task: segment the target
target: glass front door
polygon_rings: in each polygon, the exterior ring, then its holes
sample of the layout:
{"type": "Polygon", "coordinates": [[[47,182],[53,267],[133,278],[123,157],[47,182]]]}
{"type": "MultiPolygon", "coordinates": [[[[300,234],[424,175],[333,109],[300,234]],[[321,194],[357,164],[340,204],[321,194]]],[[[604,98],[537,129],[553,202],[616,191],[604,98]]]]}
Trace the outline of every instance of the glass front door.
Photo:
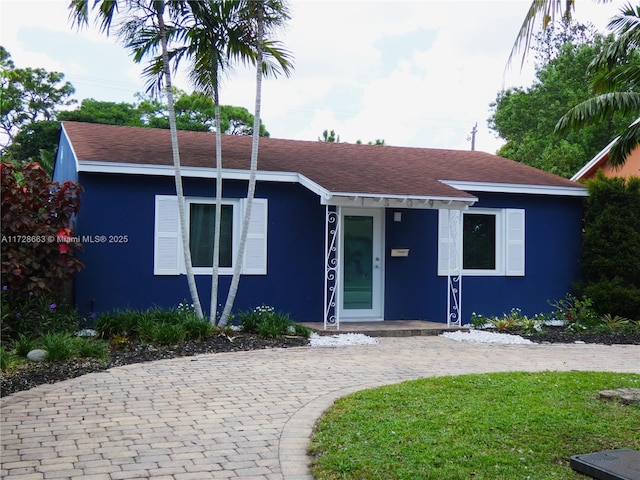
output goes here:
{"type": "Polygon", "coordinates": [[[382,211],[376,210],[354,209],[343,209],[342,264],[342,304],[341,318],[349,320],[382,320],[382,281],[383,277],[382,236],[382,211]]]}

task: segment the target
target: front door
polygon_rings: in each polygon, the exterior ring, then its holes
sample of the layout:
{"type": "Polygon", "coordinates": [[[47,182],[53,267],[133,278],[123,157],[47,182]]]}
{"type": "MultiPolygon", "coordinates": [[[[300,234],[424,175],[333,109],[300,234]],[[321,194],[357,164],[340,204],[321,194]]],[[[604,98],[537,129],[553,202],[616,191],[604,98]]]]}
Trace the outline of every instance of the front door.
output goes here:
{"type": "Polygon", "coordinates": [[[383,320],[383,244],[382,227],[383,209],[354,209],[342,208],[343,216],[342,220],[343,230],[341,250],[342,254],[342,290],[340,319],[347,321],[370,321],[383,320]]]}

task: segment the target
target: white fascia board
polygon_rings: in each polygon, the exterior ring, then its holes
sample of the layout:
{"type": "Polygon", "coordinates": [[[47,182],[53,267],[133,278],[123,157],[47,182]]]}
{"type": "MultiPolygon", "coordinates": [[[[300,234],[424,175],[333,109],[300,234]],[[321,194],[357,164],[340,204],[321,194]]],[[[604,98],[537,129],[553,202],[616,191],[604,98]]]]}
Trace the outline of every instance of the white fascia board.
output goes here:
{"type": "Polygon", "coordinates": [[[321,198],[321,204],[326,205],[354,207],[381,208],[400,208],[423,209],[465,209],[471,206],[477,202],[478,198],[427,196],[419,196],[372,194],[342,192],[338,193],[333,192],[321,198]]]}
{"type": "MultiPolygon", "coordinates": [[[[594,166],[606,155],[608,154],[612,146],[619,140],[620,135],[612,140],[609,144],[584,166],[571,178],[572,181],[576,181],[581,179],[584,174],[585,174],[594,166]]],[[[629,125],[629,129],[640,122],[640,116],[635,120],[629,125]]]]}
{"type": "Polygon", "coordinates": [[[68,135],[64,126],[64,122],[60,122],[61,126],[62,132],[67,140],[67,144],[68,144],[71,150],[71,151],[75,165],[75,169],[76,173],[80,171],[80,164],[76,153],[72,142],[68,135]]]}
{"type": "Polygon", "coordinates": [[[619,137],[617,137],[612,141],[601,151],[591,160],[585,165],[573,176],[571,178],[572,181],[576,181],[580,179],[590,170],[602,160],[609,152],[614,143],[618,140],[619,137]]]}
{"type": "MultiPolygon", "coordinates": [[[[91,173],[109,173],[133,175],[174,176],[175,172],[173,165],[152,165],[109,162],[83,161],[79,163],[79,171],[91,173]]],[[[258,171],[256,175],[257,180],[278,182],[295,183],[299,181],[297,172],[289,172],[258,171]]],[[[215,168],[211,167],[186,167],[184,166],[180,168],[182,177],[205,178],[210,178],[215,179],[217,174],[215,168]]],[[[249,170],[233,169],[224,169],[223,167],[222,172],[223,179],[244,180],[248,180],[250,175],[249,170]]]]}
{"type": "Polygon", "coordinates": [[[464,191],[471,192],[511,193],[520,194],[548,195],[553,196],[572,196],[587,197],[588,195],[586,188],[578,184],[574,187],[534,185],[513,184],[480,182],[459,181],[439,180],[444,184],[464,191]]]}

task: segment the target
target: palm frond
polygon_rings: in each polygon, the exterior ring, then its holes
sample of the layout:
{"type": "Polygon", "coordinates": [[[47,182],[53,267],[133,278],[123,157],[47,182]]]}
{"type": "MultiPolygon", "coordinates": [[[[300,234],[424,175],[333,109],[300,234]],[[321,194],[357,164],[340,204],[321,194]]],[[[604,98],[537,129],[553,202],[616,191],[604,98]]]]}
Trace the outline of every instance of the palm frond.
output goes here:
{"type": "Polygon", "coordinates": [[[626,130],[625,130],[611,147],[609,153],[607,162],[614,167],[619,166],[624,164],[627,156],[640,144],[640,122],[635,122],[626,130]]]}
{"type": "Polygon", "coordinates": [[[521,67],[523,66],[526,58],[526,53],[530,47],[531,40],[536,29],[536,23],[541,22],[542,30],[545,30],[549,24],[554,23],[558,17],[570,18],[575,6],[575,0],[533,0],[518,33],[515,41],[507,61],[507,68],[509,67],[515,55],[522,51],[521,67]]]}
{"type": "Polygon", "coordinates": [[[632,90],[635,86],[640,85],[640,65],[626,64],[607,70],[600,71],[591,78],[591,85],[594,93],[598,94],[615,91],[632,90]]]}
{"type": "Polygon", "coordinates": [[[599,95],[580,103],[569,110],[556,124],[555,131],[560,133],[565,132],[570,128],[582,126],[589,122],[607,118],[615,113],[619,113],[623,115],[636,113],[640,112],[640,93],[632,92],[611,92],[599,95]]]}

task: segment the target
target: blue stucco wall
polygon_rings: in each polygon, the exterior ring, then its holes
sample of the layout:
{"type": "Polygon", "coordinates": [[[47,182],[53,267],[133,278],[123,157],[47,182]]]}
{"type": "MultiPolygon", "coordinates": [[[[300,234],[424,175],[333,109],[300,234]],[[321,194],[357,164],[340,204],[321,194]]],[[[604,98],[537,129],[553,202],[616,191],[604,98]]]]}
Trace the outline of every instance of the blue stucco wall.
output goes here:
{"type": "MultiPolygon", "coordinates": [[[[153,276],[154,203],[156,194],[175,195],[173,177],[157,177],[80,173],[80,179],[84,192],[77,228],[80,235],[128,236],[127,243],[85,243],[81,258],[87,267],[77,275],[75,285],[76,305],[81,312],[101,312],[119,308],[145,309],[151,306],[172,307],[190,297],[185,276],[153,276]]],[[[320,205],[318,197],[297,184],[258,183],[256,197],[269,199],[267,276],[242,275],[235,304],[236,310],[249,309],[264,303],[291,314],[296,321],[317,321],[322,320],[324,207],[320,205]]],[[[184,179],[185,196],[215,197],[215,180],[184,179]]],[[[225,181],[223,193],[224,198],[240,198],[246,196],[246,181],[225,181]]],[[[197,274],[196,279],[203,308],[209,309],[211,276],[197,274]]],[[[224,301],[230,284],[231,274],[220,277],[220,301],[224,301]]]]}
{"type": "MultiPolygon", "coordinates": [[[[127,243],[85,243],[81,258],[87,267],[75,277],[75,298],[77,307],[83,313],[108,311],[117,308],[145,309],[152,306],[173,307],[190,297],[185,276],[153,276],[154,199],[157,194],[172,195],[175,191],[173,178],[129,175],[81,173],[79,180],[84,189],[77,230],[79,236],[127,236],[127,243]]],[[[478,194],[477,208],[526,208],[526,277],[463,277],[463,323],[468,322],[472,312],[488,315],[499,315],[517,306],[528,315],[552,310],[547,300],[563,298],[579,275],[578,261],[581,242],[582,199],[528,195],[478,194]]],[[[295,321],[322,321],[323,312],[324,226],[324,209],[317,196],[299,185],[258,182],[256,197],[269,198],[268,253],[267,276],[242,276],[235,306],[237,311],[251,308],[264,303],[291,314],[295,321]]],[[[437,210],[388,209],[385,213],[385,320],[418,319],[446,322],[447,277],[437,277],[437,210]],[[410,248],[407,258],[391,258],[390,248],[410,248]],[[403,211],[402,222],[393,222],[394,211],[403,211]]],[[[184,193],[188,196],[215,197],[214,181],[186,178],[184,193]]],[[[225,181],[224,198],[239,198],[246,195],[246,181],[225,181]]],[[[203,307],[208,308],[211,283],[210,275],[197,275],[197,282],[203,307]]],[[[220,302],[225,300],[231,276],[225,274],[220,281],[220,302]]]]}
{"type": "MultiPolygon", "coordinates": [[[[553,311],[548,301],[560,299],[570,292],[580,273],[578,262],[581,246],[581,224],[583,200],[579,198],[508,194],[477,194],[479,201],[473,206],[479,208],[522,208],[526,209],[525,220],[526,277],[485,276],[464,276],[462,282],[462,322],[468,323],[473,312],[485,315],[500,315],[514,308],[521,308],[525,315],[553,311]]],[[[423,319],[440,322],[446,322],[447,278],[437,276],[437,210],[402,210],[402,222],[393,222],[393,209],[386,214],[386,278],[385,319],[423,319]],[[411,248],[408,258],[390,258],[390,248],[411,248]]]]}

